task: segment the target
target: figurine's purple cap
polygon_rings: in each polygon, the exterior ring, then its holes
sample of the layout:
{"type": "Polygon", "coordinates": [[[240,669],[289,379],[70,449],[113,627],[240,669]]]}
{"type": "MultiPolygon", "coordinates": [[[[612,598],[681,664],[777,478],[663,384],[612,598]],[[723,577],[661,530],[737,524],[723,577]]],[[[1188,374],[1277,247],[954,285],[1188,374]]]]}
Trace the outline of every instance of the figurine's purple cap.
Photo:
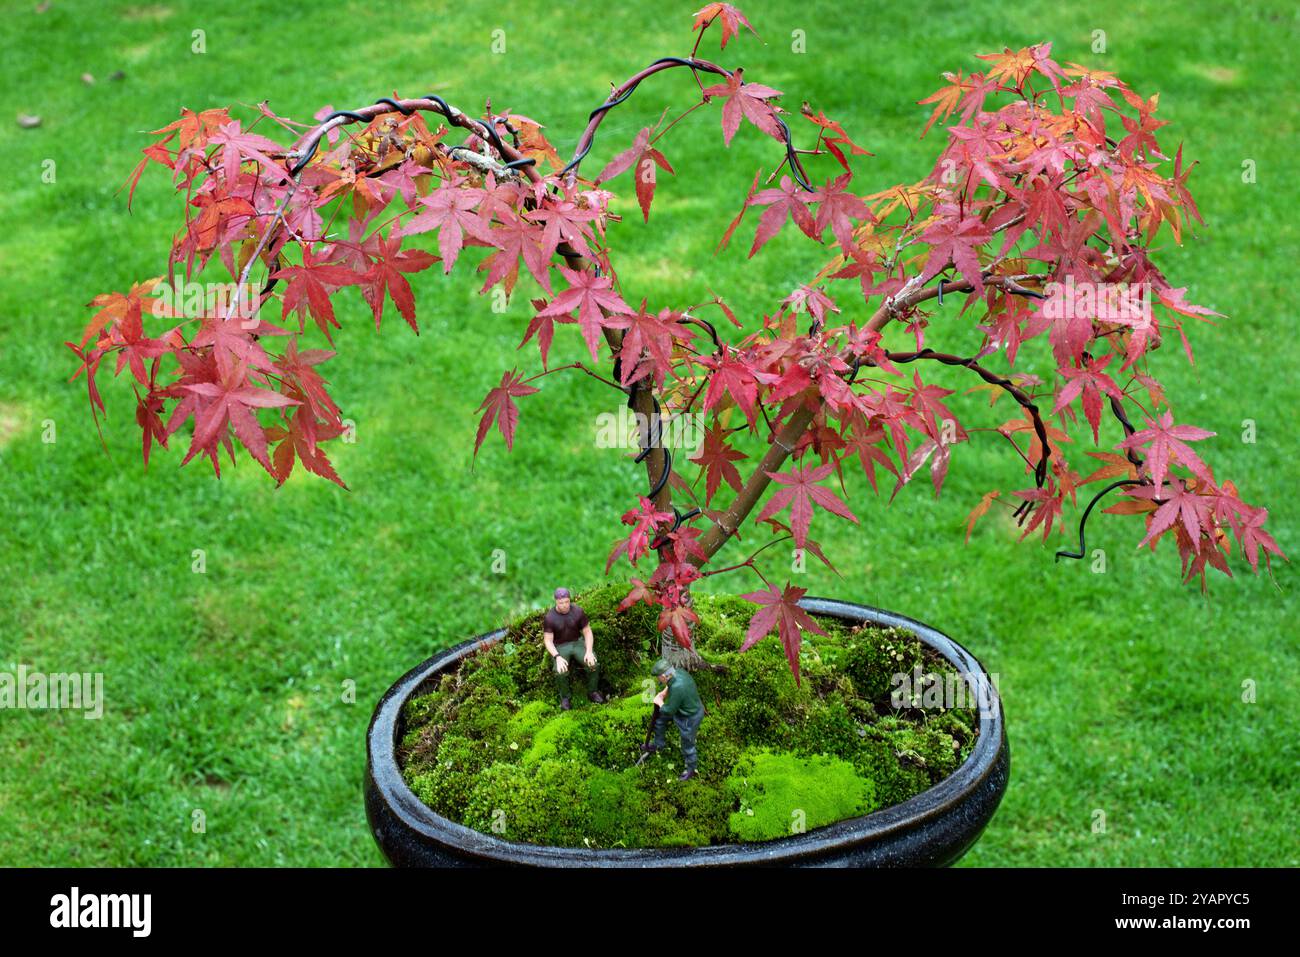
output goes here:
{"type": "Polygon", "coordinates": [[[563,587],[555,589],[554,598],[558,600],[559,599],[571,597],[568,589],[563,587]]]}

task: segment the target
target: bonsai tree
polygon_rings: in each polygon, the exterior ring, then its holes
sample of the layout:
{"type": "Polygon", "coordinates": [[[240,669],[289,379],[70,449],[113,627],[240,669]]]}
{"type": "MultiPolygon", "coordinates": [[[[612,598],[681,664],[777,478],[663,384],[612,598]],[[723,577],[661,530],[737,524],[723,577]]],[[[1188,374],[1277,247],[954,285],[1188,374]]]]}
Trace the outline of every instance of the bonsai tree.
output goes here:
{"type": "Polygon", "coordinates": [[[188,426],[186,461],[205,458],[220,475],[222,453],[240,445],[281,485],[297,466],[346,488],[327,456],[345,426],[322,372],[341,321],[338,300],[356,288],[379,326],[387,306],[418,332],[413,276],[437,265],[444,274],[473,262],[487,295],[529,295],[533,309],[522,339],[538,351],[528,370],[507,369],[482,401],[475,453],[493,428],[512,446],[523,400],[550,374],[583,373],[616,391],[638,418],[645,488],[618,508],[627,531],[608,556],[641,570],[624,602],[656,605],[666,657],[693,668],[691,586],[703,577],[746,568],[762,580],[745,648],[776,630],[797,679],[801,634],[821,629],[798,605],[804,589],[768,580],[756,560],[764,548],[787,539],[830,565],[811,532],[830,518],[858,522],[842,491],[846,469],[892,485],[890,499],[925,470],[938,494],[954,451],[986,431],[1019,463],[971,511],[970,527],[996,504],[1009,508],[1026,535],[1063,530],[1066,508],[1081,510],[1077,549],[1056,556],[1083,557],[1085,520],[1107,492],[1119,497],[1107,510],[1141,517],[1143,547],[1172,542],[1187,581],[1222,571],[1237,548],[1253,571],[1281,551],[1265,529],[1266,509],[1250,505],[1200,457],[1196,446],[1213,435],[1176,417],[1150,362],[1174,332],[1192,361],[1185,324],[1219,314],[1190,302],[1154,262],[1156,245],[1203,222],[1187,185],[1192,166],[1158,146],[1157,104],[1111,74],[1053,60],[1049,43],[982,56],[983,72],[946,74],[924,131],[946,124],[933,167],[917,181],[864,192],[854,170],[872,155],[816,106],[783,107],[781,91],[697,55],[711,28],[722,48],[753,28],[738,8],[713,2],[696,13],[690,55],[658,59],[609,91],[564,161],[537,121],[517,113],[467,112],[436,96],[386,97],[356,110],[320,111],[314,124],[296,123],[260,105],[251,124],[223,109],[185,111],[150,144],[129,180],[128,203],[146,167],[165,166],[186,202],[163,275],[100,297],[76,352],[96,417],[105,409],[95,379],[106,359],[132,379],[145,459],[188,426]],[[759,169],[719,247],[742,233],[753,258],[782,230],[826,247],[825,265],[792,291],[775,294],[768,315],[738,316],[721,295],[693,304],[656,302],[654,290],[625,287],[610,248],[613,189],[630,187],[648,225],[661,174],[674,175],[669,136],[683,117],[699,109],[720,110],[720,156],[738,135],[772,139],[772,169],[759,169]],[[607,115],[658,73],[689,70],[700,97],[618,145],[602,169],[584,168],[607,115]],[[992,397],[1009,396],[1017,412],[996,429],[968,430],[927,372],[938,365],[964,367],[992,397]],[[704,442],[695,456],[673,455],[664,424],[684,414],[703,418],[704,442]],[[168,293],[178,273],[229,276],[228,294],[186,300],[168,293]],[[779,536],[729,563],[715,560],[724,546],[757,524],[779,536]],[[557,326],[577,326],[581,357],[553,363],[557,326]],[[1051,359],[1052,374],[1040,377],[1016,365],[1025,353],[1051,359]],[[930,343],[938,324],[956,344],[943,352],[930,343]],[[289,132],[289,144],[265,135],[273,127],[289,132]],[[1089,458],[1065,453],[1075,439],[1089,458]]]}

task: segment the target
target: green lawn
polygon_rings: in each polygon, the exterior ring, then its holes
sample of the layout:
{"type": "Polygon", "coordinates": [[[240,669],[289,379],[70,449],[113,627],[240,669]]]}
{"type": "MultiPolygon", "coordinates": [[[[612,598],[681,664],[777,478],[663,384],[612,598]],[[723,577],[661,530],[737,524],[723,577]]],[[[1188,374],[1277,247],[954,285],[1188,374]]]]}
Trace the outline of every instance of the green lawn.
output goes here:
{"type": "MultiPolygon", "coordinates": [[[[152,130],[193,109],[264,100],[287,116],[433,90],[471,111],[485,99],[539,119],[565,153],[609,86],[656,57],[690,52],[690,6],[633,0],[573,21],[568,4],[216,2],[141,6],[57,0],[42,14],[30,0],[3,4],[0,52],[7,73],[0,126],[0,263],[0,670],[103,671],[107,704],[100,722],[69,712],[0,711],[0,864],[381,864],[365,822],[360,790],[369,709],[394,678],[435,650],[545,601],[555,584],[593,585],[641,476],[617,451],[592,449],[595,417],[618,403],[593,379],[552,377],[525,405],[513,454],[495,436],[471,469],[475,405],[519,358],[527,297],[497,316],[470,275],[420,274],[421,337],[392,320],[378,336],[357,296],[347,299],[340,355],[326,370],[358,440],[330,451],[352,492],[298,474],[281,491],[246,457],[220,480],[173,449],[142,471],[129,387],[102,377],[111,414],[102,451],[64,340],[80,338],[90,297],[160,273],[179,209],[164,175],[151,169],[129,216],[118,189],[152,130]],[[41,115],[39,128],[19,129],[16,113],[41,115]],[[493,30],[505,30],[506,53],[492,53],[493,30]],[[493,550],[505,551],[506,574],[493,574],[493,550]],[[193,31],[202,29],[207,52],[192,54],[193,31]],[[191,571],[196,548],[206,553],[206,573],[191,571]]],[[[814,524],[845,579],[814,566],[793,580],[811,591],[893,608],[946,630],[1000,676],[1014,761],[1010,791],[967,865],[1294,865],[1300,722],[1294,566],[1279,563],[1276,577],[1215,577],[1209,597],[1179,582],[1175,551],[1134,552],[1140,528],[1132,519],[1095,517],[1089,546],[1107,548],[1109,572],[1051,560],[1058,544],[1017,543],[1009,523],[990,521],[962,546],[963,518],[986,488],[1024,485],[1005,449],[980,439],[956,457],[941,501],[919,481],[887,508],[860,482],[849,490],[862,525],[814,524]],[[1241,702],[1249,678],[1258,702],[1241,702]]],[[[717,59],[834,116],[877,157],[858,166],[862,191],[918,178],[930,168],[938,139],[917,140],[941,71],[978,68],[974,55],[1051,39],[1055,57],[1116,72],[1143,94],[1161,93],[1162,141],[1200,163],[1190,180],[1208,227],[1157,259],[1175,285],[1231,319],[1193,330],[1197,367],[1171,347],[1155,356],[1180,418],[1219,433],[1198,450],[1252,502],[1268,506],[1279,545],[1299,554],[1295,421],[1300,392],[1294,324],[1296,8],[1287,2],[1159,2],[854,4],[742,4],[767,45],[742,36],[717,59]],[[793,30],[806,31],[807,54],[790,52],[793,30]],[[1106,31],[1107,53],[1092,53],[1094,30],[1106,31]],[[1255,421],[1257,442],[1241,441],[1245,419],[1255,421]],[[1241,182],[1249,158],[1259,181],[1241,182]]],[[[725,164],[716,158],[718,113],[701,109],[665,142],[678,177],[662,177],[651,230],[630,215],[613,236],[625,284],[659,304],[687,304],[719,291],[746,317],[771,308],[817,261],[812,245],[776,242],[746,265],[747,238],[716,259],[711,251],[772,142],[742,129],[725,164]]],[[[671,103],[689,104],[693,83],[686,74],[657,77],[605,124],[589,173],[671,103]]],[[[934,343],[969,349],[978,336],[953,308],[935,319],[934,343]]],[[[564,328],[555,354],[577,356],[579,337],[564,328]]],[[[750,591],[753,579],[724,575],[710,585],[750,591]]],[[[970,396],[971,425],[1002,421],[986,411],[970,396]]]]}

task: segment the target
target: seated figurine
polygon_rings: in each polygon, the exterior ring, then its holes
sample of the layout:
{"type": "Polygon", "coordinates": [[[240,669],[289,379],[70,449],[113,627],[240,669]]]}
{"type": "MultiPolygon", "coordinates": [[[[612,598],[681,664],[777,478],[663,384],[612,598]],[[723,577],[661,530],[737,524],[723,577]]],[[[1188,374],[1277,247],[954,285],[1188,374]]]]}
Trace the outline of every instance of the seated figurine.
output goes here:
{"type": "Polygon", "coordinates": [[[581,607],[572,603],[568,588],[557,588],[554,594],[555,606],[546,612],[543,622],[543,637],[546,650],[552,659],[556,675],[561,710],[569,710],[571,706],[570,680],[569,671],[574,663],[580,661],[585,669],[588,698],[595,703],[604,703],[606,699],[597,689],[600,675],[599,666],[593,650],[594,638],[587,616],[581,607]]]}

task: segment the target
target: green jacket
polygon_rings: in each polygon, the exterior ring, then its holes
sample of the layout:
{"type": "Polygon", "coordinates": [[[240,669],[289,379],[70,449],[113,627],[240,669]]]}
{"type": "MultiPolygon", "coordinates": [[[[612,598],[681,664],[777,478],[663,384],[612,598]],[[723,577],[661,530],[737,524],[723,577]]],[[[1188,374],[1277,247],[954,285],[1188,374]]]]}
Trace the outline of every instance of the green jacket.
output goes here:
{"type": "Polygon", "coordinates": [[[668,683],[668,693],[661,708],[661,712],[670,716],[693,717],[702,709],[702,703],[695,682],[688,672],[680,668],[676,668],[668,683]]]}

